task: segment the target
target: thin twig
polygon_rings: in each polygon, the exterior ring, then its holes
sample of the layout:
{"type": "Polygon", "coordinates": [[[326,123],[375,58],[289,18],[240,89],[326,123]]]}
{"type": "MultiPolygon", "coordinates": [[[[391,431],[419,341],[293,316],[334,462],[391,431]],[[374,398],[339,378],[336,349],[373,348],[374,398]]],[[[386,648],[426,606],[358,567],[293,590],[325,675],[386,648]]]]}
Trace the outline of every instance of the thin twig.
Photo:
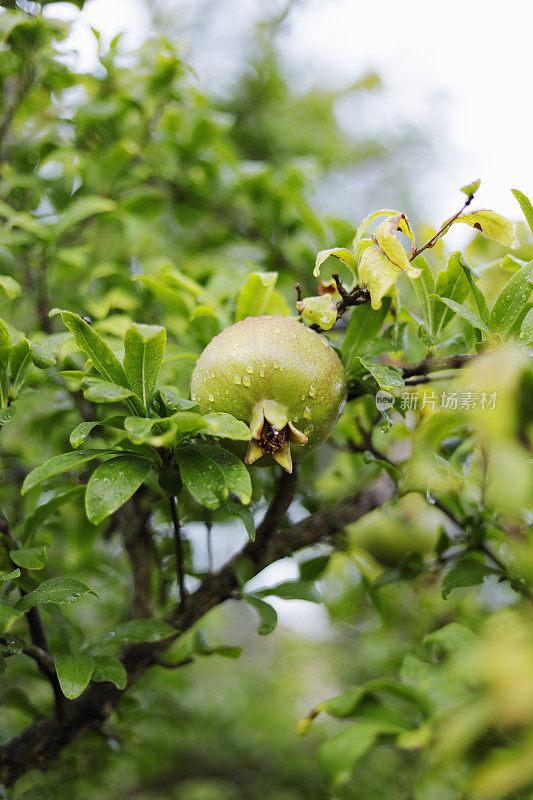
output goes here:
{"type": "Polygon", "coordinates": [[[205,524],[206,530],[206,542],[207,552],[208,568],[208,572],[213,572],[213,560],[212,537],[212,529],[213,525],[212,520],[208,519],[205,524]]]}
{"type": "Polygon", "coordinates": [[[170,497],[169,502],[174,533],[176,556],[176,564],[179,593],[179,607],[184,608],[188,594],[185,583],[185,570],[184,563],[183,544],[181,534],[181,529],[178,512],[176,497],[170,497]]]}
{"type": "Polygon", "coordinates": [[[448,231],[451,226],[459,217],[465,209],[469,206],[473,199],[474,195],[469,195],[459,211],[444,222],[440,229],[423,245],[419,248],[415,249],[408,260],[412,261],[425,250],[434,247],[439,240],[448,231]]]}
{"type": "Polygon", "coordinates": [[[297,488],[299,467],[297,463],[294,463],[292,473],[288,473],[283,470],[281,473],[276,492],[261,522],[256,530],[256,542],[263,539],[266,536],[272,536],[279,529],[296,493],[297,488]]]}

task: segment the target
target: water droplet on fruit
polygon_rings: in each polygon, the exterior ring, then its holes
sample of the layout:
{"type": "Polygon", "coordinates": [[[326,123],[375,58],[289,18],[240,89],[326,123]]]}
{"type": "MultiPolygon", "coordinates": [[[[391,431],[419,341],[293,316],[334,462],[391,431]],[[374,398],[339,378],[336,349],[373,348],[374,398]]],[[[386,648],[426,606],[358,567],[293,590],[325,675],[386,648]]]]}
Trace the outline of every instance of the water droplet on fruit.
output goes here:
{"type": "Polygon", "coordinates": [[[214,396],[211,394],[209,394],[208,397],[209,401],[212,402],[214,401],[214,396]]]}
{"type": "Polygon", "coordinates": [[[239,375],[235,375],[234,378],[234,383],[237,385],[241,384],[241,379],[239,375]]]}
{"type": "Polygon", "coordinates": [[[278,369],[278,365],[279,366],[277,361],[274,361],[273,363],[273,367],[274,369],[278,369]]]}
{"type": "Polygon", "coordinates": [[[308,393],[310,397],[315,397],[316,395],[316,389],[312,384],[309,388],[308,393]]]}
{"type": "Polygon", "coordinates": [[[246,386],[250,386],[251,384],[251,379],[246,375],[245,375],[242,380],[243,384],[246,386]]]}
{"type": "Polygon", "coordinates": [[[254,370],[254,367],[252,365],[248,365],[247,367],[246,365],[246,371],[250,374],[252,374],[254,370]]]}
{"type": "Polygon", "coordinates": [[[264,377],[265,376],[265,372],[264,370],[260,370],[259,374],[260,374],[261,377],[264,377]]]}
{"type": "Polygon", "coordinates": [[[303,413],[304,418],[309,419],[311,418],[311,410],[307,405],[305,408],[304,415],[303,413]]]}
{"type": "Polygon", "coordinates": [[[301,399],[303,402],[306,398],[306,395],[304,394],[301,395],[301,399]]]}

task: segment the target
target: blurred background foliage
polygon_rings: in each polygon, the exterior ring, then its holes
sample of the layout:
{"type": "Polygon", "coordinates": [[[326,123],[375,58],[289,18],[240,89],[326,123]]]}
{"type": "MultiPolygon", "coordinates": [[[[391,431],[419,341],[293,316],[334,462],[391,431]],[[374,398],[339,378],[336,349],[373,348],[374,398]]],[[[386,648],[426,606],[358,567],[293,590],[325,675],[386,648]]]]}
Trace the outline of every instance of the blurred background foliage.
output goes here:
{"type": "MultiPolygon", "coordinates": [[[[351,244],[356,216],[377,206],[399,207],[427,221],[409,193],[408,173],[430,154],[423,129],[376,140],[343,131],[338,124],[334,104],[347,97],[355,109],[364,93],[380,91],[380,77],[368,72],[339,94],[315,90],[299,95],[283,77],[276,42],[284,17],[257,24],[236,79],[226,91],[209,95],[181,57],[179,25],[162,4],[153,6],[156,33],[134,54],[123,54],[119,40],[99,49],[97,67],[90,73],[75,73],[63,51],[68,25],[38,13],[37,3],[6,0],[0,18],[0,218],[0,273],[11,278],[0,287],[0,316],[34,340],[62,347],[63,369],[82,367],[81,358],[49,309],[55,306],[87,315],[117,350],[131,321],[165,325],[170,336],[161,382],[176,386],[186,396],[195,359],[214,334],[232,322],[237,293],[250,271],[278,271],[277,287],[287,308],[294,309],[296,280],[314,294],[312,268],[317,250],[351,244]],[[344,219],[326,213],[341,175],[346,198],[344,219]],[[369,174],[381,176],[372,191],[361,191],[369,174]]],[[[480,589],[456,592],[444,601],[435,575],[382,584],[378,596],[367,591],[370,577],[397,566],[410,551],[430,552],[449,521],[413,493],[373,514],[347,532],[345,546],[316,577],[323,608],[296,600],[275,600],[283,623],[268,638],[257,637],[252,611],[233,604],[214,610],[203,625],[210,642],[244,647],[239,662],[217,655],[195,656],[195,664],[176,671],[155,667],[129,694],[102,733],[91,734],[66,750],[50,771],[21,779],[14,798],[127,798],[193,800],[326,800],[331,797],[316,757],[319,746],[339,725],[322,715],[304,740],[296,734],[296,723],[320,701],[352,684],[406,672],[406,657],[436,709],[441,748],[426,758],[412,741],[402,750],[387,743],[363,757],[353,777],[336,790],[338,798],[408,800],[418,779],[417,800],[452,800],[465,774],[474,769],[473,790],[480,797],[529,797],[533,721],[530,613],[506,608],[517,604],[517,595],[493,576],[480,589]],[[463,660],[460,643],[429,654],[423,639],[431,632],[458,621],[479,638],[463,660]]],[[[100,603],[82,603],[74,616],[47,605],[42,614],[59,639],[93,634],[121,619],[131,597],[126,557],[119,541],[89,523],[75,500],[64,505],[39,533],[55,570],[84,579],[99,593],[100,603]]],[[[83,396],[65,390],[62,379],[34,373],[31,390],[21,396],[14,421],[1,432],[2,504],[17,529],[41,496],[30,493],[24,506],[19,495],[21,479],[34,464],[69,447],[68,434],[84,415],[83,396]]],[[[305,463],[301,496],[292,518],[337,500],[376,476],[379,467],[356,452],[337,452],[335,442],[305,463]]],[[[48,691],[32,663],[22,662],[3,675],[1,737],[4,741],[48,708],[48,691]]],[[[511,428],[486,429],[485,435],[503,454],[492,492],[511,517],[531,488],[518,482],[505,454],[522,423],[515,393],[510,391],[504,417],[511,428]]],[[[501,267],[501,247],[477,237],[467,253],[474,263],[493,263],[481,276],[485,293],[494,298],[510,273],[501,267]]],[[[209,565],[201,516],[192,500],[183,517],[191,545],[189,559],[199,573],[209,565]]],[[[217,511],[208,521],[222,523],[213,544],[216,567],[245,537],[217,511]]],[[[531,573],[531,556],[518,521],[515,540],[506,547],[520,577],[531,573]]],[[[169,564],[172,546],[168,522],[156,506],[152,526],[169,564]]],[[[374,412],[364,401],[340,423],[340,441],[374,412]]],[[[273,488],[269,470],[253,476],[258,510],[273,488]]],[[[520,381],[523,367],[504,357],[488,371],[493,375],[505,368],[520,381]]],[[[400,422],[390,436],[399,453],[412,432],[400,422]]],[[[410,360],[424,356],[425,344],[409,339],[404,350],[410,360]]],[[[265,577],[266,584],[296,572],[292,561],[265,577]]],[[[193,47],[201,47],[201,26],[186,28],[193,47]]],[[[191,641],[180,642],[171,658],[186,658],[191,641]]],[[[523,245],[516,255],[524,260],[533,254],[532,245],[523,245]]],[[[444,255],[440,245],[432,254],[434,264],[444,255]]],[[[490,392],[485,374],[478,383],[490,392]]]]}

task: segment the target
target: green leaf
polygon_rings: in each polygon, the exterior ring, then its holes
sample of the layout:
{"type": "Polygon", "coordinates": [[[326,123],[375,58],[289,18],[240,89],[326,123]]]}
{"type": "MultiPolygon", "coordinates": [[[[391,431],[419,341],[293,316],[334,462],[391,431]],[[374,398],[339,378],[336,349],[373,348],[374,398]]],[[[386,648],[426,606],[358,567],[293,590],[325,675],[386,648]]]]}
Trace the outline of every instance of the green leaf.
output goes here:
{"type": "Polygon", "coordinates": [[[87,449],[85,450],[78,450],[63,454],[58,455],[51,458],[43,464],[35,468],[26,476],[21,491],[23,495],[40,483],[60,473],[73,469],[94,459],[108,454],[113,451],[102,449],[87,449]]]}
{"type": "Polygon", "coordinates": [[[227,503],[228,509],[231,514],[240,518],[244,525],[250,541],[255,541],[256,531],[254,518],[252,512],[248,506],[233,501],[228,498],[227,503]]]}
{"type": "Polygon", "coordinates": [[[141,485],[152,468],[151,462],[139,457],[135,457],[128,455],[121,455],[110,459],[99,465],[92,475],[87,486],[85,501],[85,506],[88,519],[95,525],[100,522],[119,508],[134,494],[141,485]]]}
{"type": "Polygon", "coordinates": [[[321,702],[316,707],[316,711],[322,711],[334,717],[341,718],[355,717],[362,702],[369,694],[378,693],[384,693],[411,703],[418,703],[418,698],[412,688],[386,678],[382,678],[369,681],[361,685],[352,686],[340,695],[321,702]]]}
{"type": "Polygon", "coordinates": [[[86,440],[94,428],[98,426],[106,427],[121,428],[124,421],[123,415],[115,415],[100,421],[99,420],[79,423],[70,435],[70,444],[74,449],[78,449],[86,440]]]}
{"type": "Polygon", "coordinates": [[[16,569],[0,575],[0,582],[4,582],[10,580],[14,580],[20,577],[21,573],[20,569],[16,569]]]}
{"type": "Polygon", "coordinates": [[[518,202],[523,212],[524,216],[531,231],[533,234],[533,207],[528,197],[520,191],[516,189],[512,189],[511,191],[518,202]]]}
{"type": "Polygon", "coordinates": [[[14,417],[17,409],[13,405],[7,408],[0,409],[0,426],[9,423],[14,417]]]}
{"type": "Polygon", "coordinates": [[[301,579],[305,581],[310,581],[317,580],[322,574],[328,565],[330,560],[330,554],[325,555],[321,555],[313,557],[299,563],[299,571],[301,579]]]}
{"type": "Polygon", "coordinates": [[[105,655],[94,656],[94,672],[92,678],[95,682],[102,682],[107,681],[112,683],[121,691],[125,689],[127,684],[127,672],[122,662],[113,656],[105,655]]]}
{"type": "Polygon", "coordinates": [[[385,298],[378,310],[374,310],[369,303],[353,308],[349,324],[341,348],[342,356],[347,372],[351,370],[353,363],[365,350],[365,346],[375,339],[381,329],[390,306],[390,298],[385,298]]]}
{"type": "Polygon", "coordinates": [[[434,319],[434,310],[431,301],[428,299],[431,294],[435,292],[435,278],[427,261],[423,256],[419,256],[411,262],[420,270],[420,275],[418,279],[411,279],[411,284],[421,309],[423,319],[428,330],[433,335],[437,326],[434,319]]]}
{"type": "Polygon", "coordinates": [[[324,330],[331,330],[337,319],[337,307],[334,297],[331,294],[309,297],[297,302],[297,307],[302,316],[310,323],[319,325],[324,330]]]}
{"type": "Polygon", "coordinates": [[[443,651],[447,655],[454,655],[472,649],[480,639],[468,628],[464,625],[452,622],[424,637],[424,644],[428,650],[434,655],[436,659],[440,658],[443,651]]]}
{"type": "Polygon", "coordinates": [[[297,580],[292,581],[287,581],[255,592],[255,596],[276,596],[285,599],[293,599],[311,602],[318,602],[319,598],[318,594],[313,584],[307,581],[297,580]]]}
{"type": "Polygon", "coordinates": [[[440,297],[436,294],[431,296],[432,300],[439,301],[445,305],[458,315],[463,318],[475,328],[481,330],[489,336],[490,336],[490,332],[487,326],[480,317],[463,304],[458,303],[445,297],[440,297]]]}
{"type": "Polygon", "coordinates": [[[30,352],[30,347],[29,342],[26,338],[22,338],[10,351],[8,361],[8,370],[11,382],[10,397],[16,399],[21,388],[27,376],[32,368],[33,364],[30,352]]]}
{"type": "Polygon", "coordinates": [[[533,343],[533,308],[530,308],[526,315],[521,324],[521,328],[519,336],[517,340],[519,344],[524,345],[529,345],[533,343]]]}
{"type": "Polygon", "coordinates": [[[398,726],[378,720],[368,720],[359,722],[345,729],[324,744],[321,749],[319,759],[321,768],[326,781],[333,789],[337,789],[349,780],[357,762],[365,755],[381,736],[386,735],[390,736],[399,733],[402,729],[398,726]]]}
{"type": "Polygon", "coordinates": [[[169,637],[177,635],[177,630],[163,620],[151,618],[143,619],[141,618],[128,621],[119,624],[115,628],[104,635],[102,642],[153,642],[160,641],[169,637]]]}
{"type": "Polygon", "coordinates": [[[248,426],[240,420],[227,413],[221,412],[213,412],[203,415],[202,419],[207,426],[206,430],[201,431],[206,435],[211,435],[233,440],[247,441],[251,439],[251,432],[248,426]]]}
{"type": "Polygon", "coordinates": [[[246,595],[244,599],[257,611],[260,621],[257,631],[259,635],[266,635],[272,632],[275,628],[277,624],[277,614],[274,608],[259,597],[252,595],[246,595]]]}
{"type": "Polygon", "coordinates": [[[462,214],[453,222],[463,222],[477,229],[490,239],[506,247],[513,248],[517,246],[514,223],[493,211],[486,209],[483,209],[462,214]]]}
{"type": "Polygon", "coordinates": [[[73,700],[81,695],[89,683],[95,667],[95,662],[92,655],[85,653],[80,653],[75,655],[56,655],[54,660],[57,676],[63,693],[67,699],[73,700]]]}
{"type": "Polygon", "coordinates": [[[0,601],[0,635],[8,632],[14,622],[19,618],[23,616],[23,611],[17,608],[15,608],[0,601]]]}
{"type": "Polygon", "coordinates": [[[70,312],[56,309],[50,312],[50,316],[60,314],[65,325],[71,331],[78,346],[91,360],[94,366],[104,379],[123,387],[130,388],[122,365],[108,345],[94,329],[78,315],[70,312]]]}
{"type": "Polygon", "coordinates": [[[489,312],[485,298],[481,291],[476,284],[477,277],[471,267],[463,260],[461,263],[463,270],[468,280],[470,286],[470,290],[480,318],[487,326],[489,322],[489,312]]]}
{"type": "Polygon", "coordinates": [[[334,247],[326,250],[322,250],[317,253],[313,275],[319,278],[321,265],[331,256],[335,257],[348,267],[355,277],[357,277],[355,259],[353,253],[349,250],[345,248],[334,247]]]}
{"type": "Polygon", "coordinates": [[[183,398],[171,387],[163,386],[158,389],[159,396],[165,407],[172,412],[183,411],[189,411],[194,409],[199,411],[199,406],[197,402],[183,398]]]}
{"type": "Polygon", "coordinates": [[[502,574],[499,570],[492,568],[473,556],[467,555],[459,560],[444,577],[441,586],[442,597],[446,599],[453,590],[457,588],[463,588],[476,586],[482,584],[486,576],[493,574],[502,574]]]}
{"type": "Polygon", "coordinates": [[[47,559],[45,546],[37,546],[35,547],[13,549],[10,554],[11,560],[18,566],[22,568],[36,570],[42,569],[45,566],[47,559]]]}
{"type": "Polygon", "coordinates": [[[96,196],[87,196],[75,200],[71,202],[66,211],[55,225],[54,228],[55,237],[59,238],[70,229],[81,222],[95,215],[112,211],[116,206],[115,202],[109,198],[96,196]]]}
{"type": "Polygon", "coordinates": [[[183,482],[194,499],[211,509],[218,508],[222,499],[226,498],[228,494],[226,479],[223,471],[220,465],[200,451],[194,446],[190,445],[177,450],[177,458],[183,482]]]}
{"type": "Polygon", "coordinates": [[[0,319],[0,367],[4,367],[8,362],[9,353],[13,345],[11,336],[8,328],[4,321],[0,319]]]}
{"type": "Polygon", "coordinates": [[[530,298],[533,284],[533,260],[516,272],[504,286],[495,301],[491,311],[489,325],[491,330],[503,336],[509,332],[524,309],[530,298]]]}
{"type": "Polygon", "coordinates": [[[374,363],[359,356],[358,360],[364,369],[371,373],[381,388],[386,391],[392,391],[405,385],[404,379],[398,369],[384,365],[374,363]]]}
{"type": "MultiPolygon", "coordinates": [[[[463,302],[469,293],[470,285],[466,272],[463,265],[467,266],[460,252],[454,252],[448,259],[446,268],[437,274],[434,292],[438,298],[447,298],[459,304],[463,302]]],[[[433,299],[432,305],[433,309],[434,328],[431,332],[437,335],[455,318],[453,310],[445,304],[437,302],[433,299]]]]}
{"type": "Polygon", "coordinates": [[[57,355],[56,350],[45,343],[38,343],[31,341],[29,342],[30,356],[34,365],[40,369],[45,369],[54,365],[57,359],[57,355]]]}
{"type": "Polygon", "coordinates": [[[251,273],[248,277],[245,284],[241,290],[237,299],[236,321],[240,321],[248,317],[259,316],[266,313],[266,309],[279,275],[276,271],[268,273],[251,273]]]}
{"type": "Polygon", "coordinates": [[[146,408],[153,395],[163,360],[166,342],[166,330],[160,326],[133,324],[126,332],[124,340],[125,347],[124,364],[124,369],[130,385],[140,398],[146,408]]]}
{"type": "Polygon", "coordinates": [[[237,456],[223,448],[198,442],[191,445],[187,448],[215,462],[222,472],[225,483],[226,489],[233,492],[240,498],[241,502],[247,505],[251,499],[252,488],[250,475],[248,470],[244,463],[237,456]]]}
{"type": "Polygon", "coordinates": [[[10,299],[14,299],[20,295],[22,290],[20,284],[14,279],[8,275],[0,275],[0,287],[10,299]]]}
{"type": "Polygon", "coordinates": [[[46,502],[37,506],[32,514],[28,516],[25,523],[24,540],[24,544],[28,545],[36,529],[50,516],[56,512],[59,507],[70,500],[78,497],[85,489],[84,485],[79,485],[65,491],[61,491],[57,493],[46,502]]]}
{"type": "Polygon", "coordinates": [[[85,398],[91,402],[100,403],[109,403],[120,402],[134,395],[132,390],[114,383],[94,377],[88,377],[83,380],[82,386],[85,398]]]}
{"type": "Polygon", "coordinates": [[[234,659],[238,658],[241,654],[243,648],[238,646],[222,645],[217,645],[213,646],[209,644],[202,630],[198,630],[195,635],[194,642],[193,652],[198,655],[203,656],[218,655],[229,658],[234,659]]]}
{"type": "Polygon", "coordinates": [[[461,187],[460,191],[470,197],[474,196],[475,192],[479,189],[481,181],[482,180],[478,179],[474,181],[462,187],[461,187]]]}
{"type": "MultiPolygon", "coordinates": [[[[104,380],[91,377],[84,379],[82,388],[85,399],[94,403],[102,403],[102,404],[123,402],[129,398],[134,398],[134,391],[104,380]]],[[[142,409],[142,413],[145,414],[145,409],[142,409]]],[[[137,403],[141,401],[135,398],[137,403]]],[[[140,408],[136,404],[136,408],[140,408]]]]}
{"type": "MultiPolygon", "coordinates": [[[[180,415],[173,415],[175,416],[163,418],[127,417],[124,421],[124,428],[130,439],[135,444],[148,444],[154,447],[165,447],[175,442],[178,434],[178,427],[176,423],[180,415]],[[154,428],[157,428],[157,432],[154,432],[154,428]]],[[[194,415],[195,418],[189,426],[193,431],[199,430],[203,430],[202,418],[198,415],[194,415]]]]}
{"type": "Polygon", "coordinates": [[[60,577],[47,580],[42,583],[35,589],[19,599],[16,604],[16,608],[24,612],[36,605],[49,603],[60,604],[67,604],[77,601],[89,593],[96,596],[96,594],[84,584],[78,580],[66,577],[60,577]]]}

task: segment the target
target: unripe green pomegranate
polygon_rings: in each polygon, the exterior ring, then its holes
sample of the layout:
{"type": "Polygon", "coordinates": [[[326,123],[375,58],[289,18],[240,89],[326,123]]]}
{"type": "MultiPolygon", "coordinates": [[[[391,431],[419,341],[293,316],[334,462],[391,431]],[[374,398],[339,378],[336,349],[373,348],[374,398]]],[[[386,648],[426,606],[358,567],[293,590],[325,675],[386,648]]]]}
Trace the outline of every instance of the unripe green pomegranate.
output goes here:
{"type": "Polygon", "coordinates": [[[336,423],[346,399],[346,381],[343,366],[328,341],[301,323],[288,317],[262,316],[247,318],[226,329],[213,339],[200,356],[192,376],[191,397],[198,402],[203,413],[226,412],[247,423],[253,433],[245,458],[249,465],[268,453],[288,472],[292,472],[292,457],[298,458],[309,453],[328,437],[336,423]]]}

